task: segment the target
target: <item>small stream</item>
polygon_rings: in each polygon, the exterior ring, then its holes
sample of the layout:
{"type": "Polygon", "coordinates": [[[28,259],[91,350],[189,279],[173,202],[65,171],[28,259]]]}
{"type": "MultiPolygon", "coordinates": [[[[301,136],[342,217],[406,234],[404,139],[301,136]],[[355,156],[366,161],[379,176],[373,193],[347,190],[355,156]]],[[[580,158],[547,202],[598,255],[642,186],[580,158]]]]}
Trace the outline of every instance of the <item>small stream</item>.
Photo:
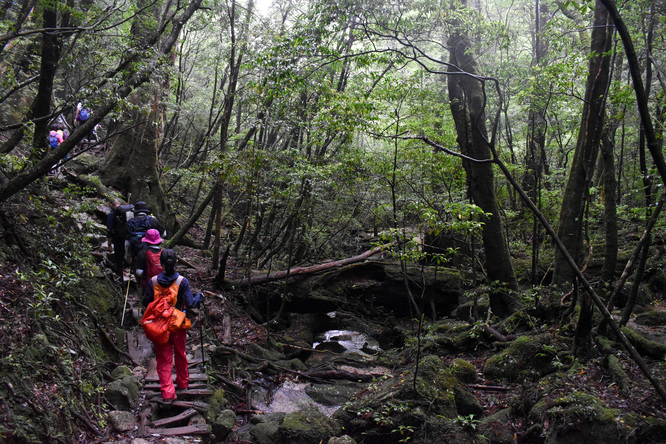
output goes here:
{"type": "MultiPolygon", "coordinates": [[[[333,384],[327,385],[296,381],[287,378],[282,385],[272,392],[262,388],[255,388],[251,394],[253,408],[268,413],[290,413],[309,407],[315,407],[328,416],[332,415],[343,403],[344,393],[351,394],[360,388],[358,383],[351,383],[347,381],[337,381],[333,384]],[[338,405],[325,405],[314,400],[309,394],[323,388],[342,396],[338,405]]],[[[377,341],[362,333],[346,330],[330,330],[316,336],[313,348],[320,351],[327,350],[337,354],[353,353],[369,358],[380,351],[377,341]]]]}

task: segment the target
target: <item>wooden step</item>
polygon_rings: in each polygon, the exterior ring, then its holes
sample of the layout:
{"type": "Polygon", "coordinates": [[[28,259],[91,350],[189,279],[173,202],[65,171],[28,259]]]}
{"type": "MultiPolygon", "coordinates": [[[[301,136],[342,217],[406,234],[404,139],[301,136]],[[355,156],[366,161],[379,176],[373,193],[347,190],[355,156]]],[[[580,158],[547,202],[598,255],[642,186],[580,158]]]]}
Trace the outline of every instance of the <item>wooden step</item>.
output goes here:
{"type": "MultiPolygon", "coordinates": [[[[190,374],[189,375],[189,381],[207,381],[207,375],[205,374],[196,373],[192,373],[190,374]]],[[[159,383],[159,377],[155,375],[149,375],[145,377],[146,382],[153,382],[158,381],[159,383]]],[[[172,380],[176,381],[175,380],[176,375],[172,373],[172,380]]]]}
{"type": "Polygon", "coordinates": [[[167,428],[147,428],[146,432],[148,436],[152,435],[161,436],[171,436],[194,435],[206,435],[211,434],[211,426],[207,424],[196,424],[194,425],[181,427],[167,428]]]}
{"type": "Polygon", "coordinates": [[[196,415],[198,413],[194,408],[190,408],[175,416],[161,419],[153,421],[151,424],[152,427],[160,427],[182,421],[186,419],[196,415]]]}
{"type": "MultiPolygon", "coordinates": [[[[179,390],[177,388],[176,393],[178,397],[206,396],[211,396],[213,392],[207,389],[191,389],[179,390]]],[[[146,398],[150,401],[161,401],[162,396],[160,391],[146,391],[146,398]]]]}
{"type": "MultiPolygon", "coordinates": [[[[150,383],[143,385],[144,390],[160,390],[161,386],[159,382],[148,382],[150,383]]],[[[191,384],[186,388],[207,388],[208,386],[205,382],[203,382],[191,384]]]]}

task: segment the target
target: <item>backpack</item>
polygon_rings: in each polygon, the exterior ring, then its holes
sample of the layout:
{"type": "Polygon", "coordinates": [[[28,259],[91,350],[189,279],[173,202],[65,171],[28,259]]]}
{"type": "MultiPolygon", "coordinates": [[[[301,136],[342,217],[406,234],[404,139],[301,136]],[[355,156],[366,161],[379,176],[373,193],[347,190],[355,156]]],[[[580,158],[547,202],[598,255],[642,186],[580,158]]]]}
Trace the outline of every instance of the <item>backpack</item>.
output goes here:
{"type": "Polygon", "coordinates": [[[152,277],[160,274],[164,270],[160,262],[161,248],[159,252],[155,252],[149,248],[146,251],[146,264],[145,277],[142,283],[142,288],[145,289],[147,283],[152,277]]]}
{"type": "Polygon", "coordinates": [[[185,313],[175,308],[179,288],[184,276],[180,276],[168,287],[162,287],[157,280],[157,276],[152,277],[154,292],[154,300],[148,304],[140,323],[148,339],[158,344],[163,345],[167,343],[169,339],[170,333],[178,330],[191,328],[191,321],[185,317],[185,313]]]}
{"type": "Polygon", "coordinates": [[[134,258],[144,247],[144,243],[141,241],[146,234],[147,230],[151,228],[150,221],[150,216],[143,217],[134,217],[127,222],[127,237],[129,238],[130,250],[131,256],[134,258]]]}
{"type": "Polygon", "coordinates": [[[127,236],[127,222],[134,218],[134,206],[130,204],[128,205],[121,205],[117,206],[114,210],[114,226],[115,234],[118,239],[125,239],[127,236]]]}
{"type": "Polygon", "coordinates": [[[49,137],[49,143],[51,148],[53,148],[53,149],[58,147],[60,143],[57,137],[52,135],[50,136],[49,137]]]}
{"type": "Polygon", "coordinates": [[[82,108],[79,113],[77,119],[82,122],[84,122],[88,120],[90,116],[89,117],[89,112],[87,108],[82,108]]]}

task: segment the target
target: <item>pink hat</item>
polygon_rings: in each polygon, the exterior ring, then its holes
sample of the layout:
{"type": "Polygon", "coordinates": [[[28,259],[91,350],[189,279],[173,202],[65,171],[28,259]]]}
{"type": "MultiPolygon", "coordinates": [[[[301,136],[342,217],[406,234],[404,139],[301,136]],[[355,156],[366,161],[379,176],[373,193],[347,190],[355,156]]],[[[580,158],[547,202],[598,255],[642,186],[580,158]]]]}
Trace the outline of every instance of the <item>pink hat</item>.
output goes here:
{"type": "Polygon", "coordinates": [[[142,242],[153,244],[157,244],[161,243],[164,239],[161,239],[159,231],[156,229],[151,229],[147,230],[146,235],[143,237],[142,242]]]}

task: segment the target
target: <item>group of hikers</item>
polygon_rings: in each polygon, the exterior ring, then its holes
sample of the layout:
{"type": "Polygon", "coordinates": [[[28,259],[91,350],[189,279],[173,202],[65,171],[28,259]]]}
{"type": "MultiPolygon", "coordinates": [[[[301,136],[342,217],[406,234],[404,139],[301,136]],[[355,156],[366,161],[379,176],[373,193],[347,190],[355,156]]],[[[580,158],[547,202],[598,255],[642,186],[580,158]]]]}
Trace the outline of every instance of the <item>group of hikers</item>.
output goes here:
{"type": "Polygon", "coordinates": [[[202,293],[193,293],[187,278],[179,274],[175,269],[178,258],[174,250],[160,247],[167,232],[157,218],[153,216],[146,202],[140,201],[133,205],[129,205],[117,200],[111,204],[106,223],[107,227],[108,251],[113,252],[114,257],[113,266],[116,277],[122,284],[126,262],[130,262],[130,276],[135,275],[140,302],[146,308],[140,323],[148,337],[153,343],[163,403],[172,403],[177,397],[172,377],[172,368],[175,355],[176,385],[181,390],[187,389],[189,382],[188,360],[186,354],[186,343],[187,331],[191,326],[191,321],[187,317],[187,311],[198,306],[202,300],[202,293]]]}
{"type": "MultiPolygon", "coordinates": [[[[60,115],[52,121],[48,136],[48,140],[50,148],[53,149],[57,148],[69,135],[69,130],[70,126],[67,122],[63,115],[60,115]]],[[[75,129],[87,122],[91,115],[91,109],[82,105],[84,104],[78,102],[71,127],[75,129]]],[[[85,142],[92,143],[96,142],[98,138],[97,132],[99,125],[96,125],[93,129],[84,139],[85,142]]]]}

